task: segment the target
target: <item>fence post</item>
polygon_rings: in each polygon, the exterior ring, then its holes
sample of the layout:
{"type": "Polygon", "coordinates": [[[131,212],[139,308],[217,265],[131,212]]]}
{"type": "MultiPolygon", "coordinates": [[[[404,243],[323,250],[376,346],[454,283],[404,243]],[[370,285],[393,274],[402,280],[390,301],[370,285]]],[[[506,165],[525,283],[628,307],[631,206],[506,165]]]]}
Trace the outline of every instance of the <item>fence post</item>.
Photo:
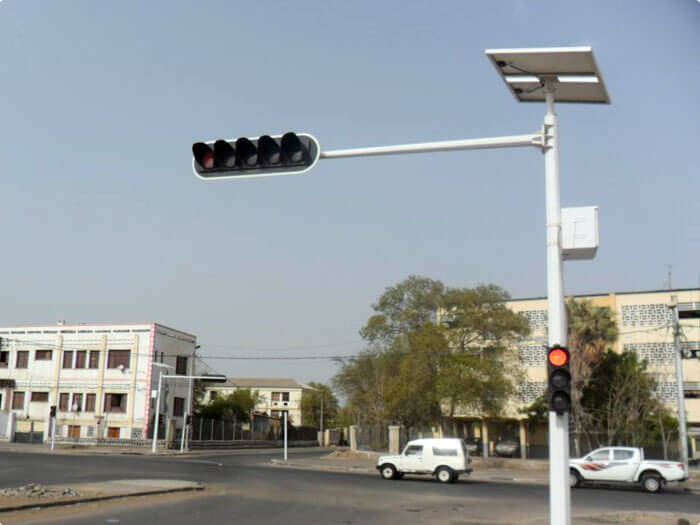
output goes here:
{"type": "Polygon", "coordinates": [[[527,436],[526,421],[522,419],[519,423],[519,432],[520,444],[521,458],[523,459],[527,458],[527,436]]]}
{"type": "Polygon", "coordinates": [[[400,426],[396,425],[388,425],[389,441],[389,454],[393,454],[395,455],[399,454],[400,443],[400,426]]]}
{"type": "Polygon", "coordinates": [[[349,428],[349,440],[350,448],[353,452],[358,450],[357,435],[357,426],[352,424],[349,428]]]}

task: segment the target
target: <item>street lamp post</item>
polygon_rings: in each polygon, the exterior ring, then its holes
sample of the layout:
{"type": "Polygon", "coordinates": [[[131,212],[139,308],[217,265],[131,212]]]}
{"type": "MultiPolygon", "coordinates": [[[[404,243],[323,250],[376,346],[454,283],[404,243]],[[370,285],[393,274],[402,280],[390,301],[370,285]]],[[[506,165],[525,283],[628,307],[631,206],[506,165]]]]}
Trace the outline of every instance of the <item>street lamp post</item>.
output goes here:
{"type": "MultiPolygon", "coordinates": [[[[154,423],[152,443],[152,453],[156,454],[157,450],[157,443],[159,426],[160,414],[160,410],[161,394],[163,374],[159,369],[157,395],[156,406],[155,410],[154,419],[154,423]]],[[[163,368],[174,369],[174,366],[161,363],[155,363],[155,362],[151,364],[159,368],[163,368]]]]}
{"type": "MultiPolygon", "coordinates": [[[[269,176],[308,172],[319,159],[331,159],[368,156],[534,146],[542,150],[545,158],[546,232],[546,256],[549,327],[548,340],[550,348],[556,345],[565,346],[567,341],[567,323],[564,299],[563,274],[562,211],[560,201],[559,146],[555,102],[610,104],[610,100],[602,78],[590,47],[564,48],[503,49],[486,51],[487,56],[516,99],[521,102],[545,102],[546,110],[543,127],[539,133],[501,137],[459,140],[323,151],[315,138],[307,134],[299,134],[306,141],[301,147],[306,162],[296,172],[293,164],[288,168],[268,161],[244,168],[237,163],[232,163],[233,140],[193,144],[193,171],[198,177],[207,180],[269,176]]],[[[550,476],[550,524],[555,525],[570,525],[570,510],[568,420],[568,409],[559,414],[550,407],[549,416],[550,476]]],[[[595,241],[588,245],[589,250],[578,250],[576,245],[566,247],[568,258],[593,259],[597,245],[597,223],[595,241]]]]}

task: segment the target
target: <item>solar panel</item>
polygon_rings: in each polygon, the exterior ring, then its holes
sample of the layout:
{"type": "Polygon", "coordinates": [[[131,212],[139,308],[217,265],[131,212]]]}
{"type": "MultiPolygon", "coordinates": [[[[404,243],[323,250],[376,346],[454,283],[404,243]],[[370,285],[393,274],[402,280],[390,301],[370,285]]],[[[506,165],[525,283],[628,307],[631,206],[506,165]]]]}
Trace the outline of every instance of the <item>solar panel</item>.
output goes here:
{"type": "Polygon", "coordinates": [[[542,82],[542,78],[551,78],[555,83],[554,97],[556,102],[565,103],[593,103],[610,104],[610,99],[591,47],[580,47],[503,49],[487,49],[486,54],[501,77],[517,100],[523,102],[545,102],[545,97],[542,82]]]}

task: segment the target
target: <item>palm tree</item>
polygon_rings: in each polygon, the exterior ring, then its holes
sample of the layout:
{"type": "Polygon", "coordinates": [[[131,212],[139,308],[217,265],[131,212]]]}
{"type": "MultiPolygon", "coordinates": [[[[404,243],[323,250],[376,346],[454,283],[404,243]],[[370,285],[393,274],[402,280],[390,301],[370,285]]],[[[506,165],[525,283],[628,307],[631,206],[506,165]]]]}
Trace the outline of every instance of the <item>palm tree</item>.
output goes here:
{"type": "Polygon", "coordinates": [[[577,457],[581,456],[580,439],[588,417],[581,405],[581,398],[583,390],[590,378],[592,368],[601,356],[618,339],[618,330],[611,308],[594,306],[591,301],[568,299],[567,306],[569,339],[569,348],[571,355],[572,393],[572,415],[574,427],[574,446],[577,457]]]}

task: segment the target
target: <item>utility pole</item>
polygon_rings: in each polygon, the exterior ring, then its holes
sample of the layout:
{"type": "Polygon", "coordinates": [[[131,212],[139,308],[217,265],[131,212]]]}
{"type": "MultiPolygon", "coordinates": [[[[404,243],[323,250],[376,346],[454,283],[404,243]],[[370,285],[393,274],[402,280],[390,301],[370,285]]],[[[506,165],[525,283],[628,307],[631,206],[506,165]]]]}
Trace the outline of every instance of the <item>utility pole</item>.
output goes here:
{"type": "MultiPolygon", "coordinates": [[[[545,78],[543,87],[546,105],[544,124],[545,143],[548,148],[544,151],[545,169],[546,220],[547,295],[548,301],[548,341],[550,349],[556,345],[566,347],[568,336],[567,314],[565,306],[563,279],[562,238],[562,227],[560,195],[559,148],[557,117],[555,111],[555,82],[545,78]]],[[[549,408],[549,472],[550,488],[549,493],[550,525],[567,525],[571,524],[569,473],[569,412],[558,413],[549,408]]]]}
{"type": "Polygon", "coordinates": [[[677,396],[679,425],[679,433],[681,460],[684,465],[685,474],[688,475],[688,444],[686,415],[684,397],[684,388],[681,349],[680,348],[680,326],[677,300],[677,296],[671,296],[671,304],[667,307],[671,310],[673,327],[674,347],[674,354],[676,373],[677,396]]]}

